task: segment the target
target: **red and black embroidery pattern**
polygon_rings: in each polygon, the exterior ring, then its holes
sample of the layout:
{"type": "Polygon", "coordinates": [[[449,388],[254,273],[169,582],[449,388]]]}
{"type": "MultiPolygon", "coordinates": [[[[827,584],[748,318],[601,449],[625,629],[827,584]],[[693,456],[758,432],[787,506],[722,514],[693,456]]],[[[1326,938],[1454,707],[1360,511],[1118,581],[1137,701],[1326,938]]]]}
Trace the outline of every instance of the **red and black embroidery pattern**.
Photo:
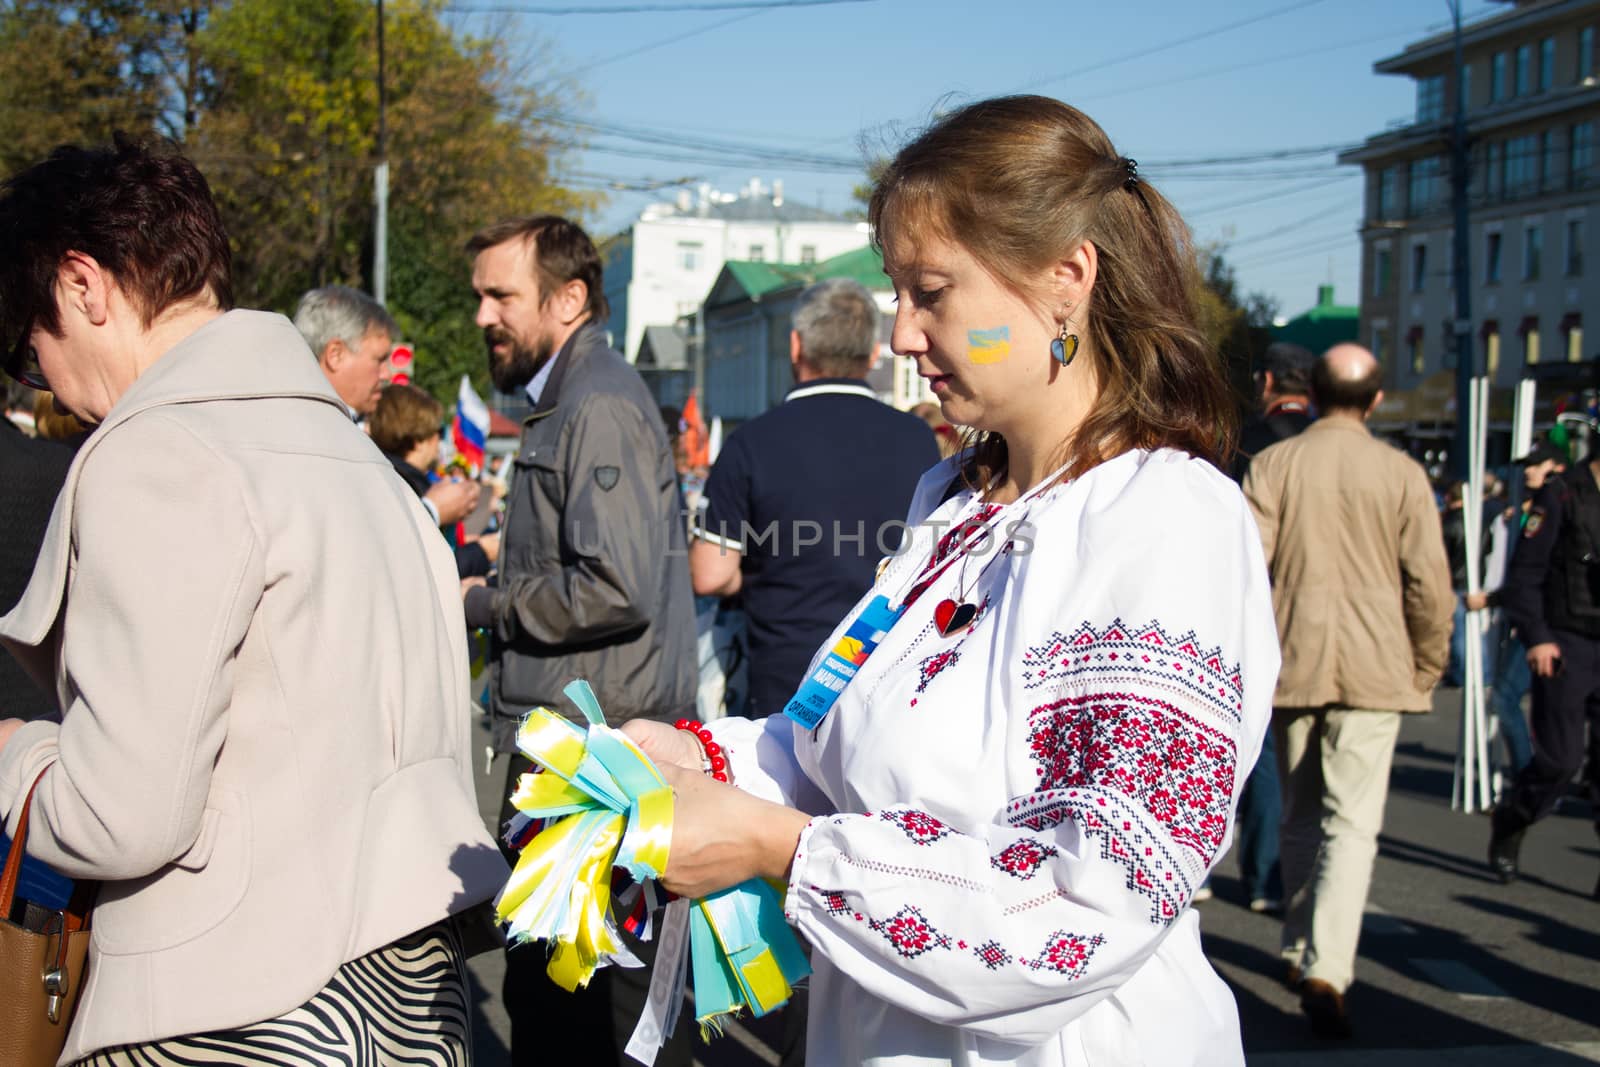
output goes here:
{"type": "Polygon", "coordinates": [[[1164,925],[1177,918],[1194,886],[1202,880],[1208,866],[1191,852],[1173,847],[1165,838],[1148,830],[1147,815],[1125,796],[1107,790],[1090,788],[1038,792],[1012,802],[1008,809],[1008,819],[1014,825],[1040,832],[1070,819],[1075,821],[1086,838],[1100,841],[1100,858],[1117,862],[1128,870],[1125,885],[1151,900],[1150,922],[1164,925]]]}
{"type": "Polygon", "coordinates": [[[996,941],[990,940],[973,948],[974,953],[981,962],[991,971],[997,970],[1013,962],[1013,957],[996,941]]]}
{"type": "Polygon", "coordinates": [[[928,813],[913,809],[893,809],[877,812],[878,817],[895,825],[913,842],[920,845],[931,844],[954,832],[956,832],[928,813]]]}
{"type": "Polygon", "coordinates": [[[1007,846],[989,860],[993,868],[1023,880],[1033,877],[1042,865],[1059,854],[1055,847],[1040,841],[1020,839],[1007,846]]]}
{"type": "Polygon", "coordinates": [[[1118,622],[1098,631],[1084,624],[1071,639],[1058,633],[1023,656],[1028,688],[1046,685],[1068,695],[1030,710],[1028,744],[1038,777],[1037,793],[1013,801],[1007,812],[1011,824],[1041,831],[1071,818],[1086,837],[1098,841],[1101,856],[1127,869],[1127,887],[1152,901],[1151,921],[1164,924],[1175,919],[1221,848],[1226,834],[1237,774],[1236,742],[1226,728],[1242,716],[1242,685],[1237,667],[1227,671],[1221,651],[1204,652],[1192,634],[1174,641],[1156,623],[1137,629],[1118,622]]]}
{"type": "Polygon", "coordinates": [[[1058,631],[1040,645],[1027,648],[1022,659],[1022,675],[1027,690],[1058,683],[1091,681],[1096,685],[1133,685],[1143,689],[1165,691],[1224,717],[1225,721],[1243,722],[1243,680],[1238,663],[1230,665],[1219,648],[1206,651],[1193,632],[1174,639],[1155,622],[1141,627],[1126,627],[1119,618],[1100,631],[1085,622],[1070,637],[1058,631]]]}
{"type": "Polygon", "coordinates": [[[836,890],[827,890],[813,885],[811,888],[818,893],[828,914],[833,915],[847,914],[853,910],[848,903],[843,892],[836,890]]]}
{"type": "Polygon", "coordinates": [[[959,648],[950,648],[935,654],[921,661],[919,665],[919,679],[915,692],[919,694],[923,693],[936,677],[946,669],[954,665],[960,658],[959,648]]]}
{"type": "Polygon", "coordinates": [[[950,937],[936,930],[917,908],[907,905],[886,920],[868,920],[869,927],[883,935],[901,956],[908,959],[914,959],[933,949],[948,949],[952,946],[950,937]]]}
{"type": "Polygon", "coordinates": [[[1105,941],[1102,935],[1085,936],[1064,931],[1057,931],[1050,935],[1037,958],[1031,959],[1025,957],[1020,961],[1032,970],[1047,970],[1066,975],[1069,980],[1076,980],[1085,972],[1094,952],[1105,941]]]}
{"type": "Polygon", "coordinates": [[[1236,773],[1234,741],[1220,731],[1201,724],[1173,705],[1134,693],[1090,693],[1057,700],[1029,712],[1029,751],[1036,764],[1040,791],[1082,786],[1109,789],[1138,800],[1177,844],[1192,848],[1209,865],[1224,840],[1236,773]]]}

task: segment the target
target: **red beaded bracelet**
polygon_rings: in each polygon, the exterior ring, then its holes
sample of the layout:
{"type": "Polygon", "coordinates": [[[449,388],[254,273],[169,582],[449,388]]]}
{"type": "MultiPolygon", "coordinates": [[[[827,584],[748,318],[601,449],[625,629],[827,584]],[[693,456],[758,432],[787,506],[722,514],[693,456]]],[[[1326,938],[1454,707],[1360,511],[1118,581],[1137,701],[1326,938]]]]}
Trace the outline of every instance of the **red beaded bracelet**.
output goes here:
{"type": "Polygon", "coordinates": [[[695,737],[700,744],[704,755],[703,770],[708,771],[715,780],[728,784],[727,764],[720,745],[714,741],[712,733],[703,723],[685,718],[681,718],[674,723],[676,729],[686,731],[695,737]]]}

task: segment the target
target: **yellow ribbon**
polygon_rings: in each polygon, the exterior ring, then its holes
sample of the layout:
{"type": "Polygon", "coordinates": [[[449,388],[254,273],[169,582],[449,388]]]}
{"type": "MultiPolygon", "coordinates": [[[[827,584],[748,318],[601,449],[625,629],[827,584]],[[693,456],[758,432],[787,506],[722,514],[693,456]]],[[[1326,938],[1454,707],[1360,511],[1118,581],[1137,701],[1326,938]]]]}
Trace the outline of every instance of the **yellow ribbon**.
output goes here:
{"type": "Polygon", "coordinates": [[[513,807],[528,818],[549,821],[523,848],[512,874],[496,902],[497,916],[514,940],[548,940],[553,947],[547,971],[554,982],[570,991],[587,984],[597,967],[615,958],[632,959],[617,932],[611,910],[611,868],[623,865],[638,879],[658,877],[666,868],[671,843],[673,804],[671,789],[642,751],[621,733],[607,727],[587,686],[576,682],[567,692],[591,720],[587,731],[544,707],[532,710],[518,731],[517,745],[541,770],[522,776],[511,799],[513,807]]]}

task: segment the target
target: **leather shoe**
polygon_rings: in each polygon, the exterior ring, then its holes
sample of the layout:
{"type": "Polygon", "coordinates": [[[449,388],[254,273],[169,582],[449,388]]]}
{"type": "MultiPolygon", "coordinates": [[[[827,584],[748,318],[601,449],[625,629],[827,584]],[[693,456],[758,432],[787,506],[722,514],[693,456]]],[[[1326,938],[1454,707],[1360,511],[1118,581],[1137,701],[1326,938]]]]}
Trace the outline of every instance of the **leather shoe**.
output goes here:
{"type": "Polygon", "coordinates": [[[1488,848],[1488,864],[1502,884],[1509,884],[1515,881],[1518,875],[1518,860],[1521,843],[1527,827],[1505,808],[1496,808],[1493,815],[1491,837],[1488,848]]]}
{"type": "Polygon", "coordinates": [[[1310,1020],[1312,1031],[1317,1037],[1328,1040],[1343,1040],[1352,1037],[1352,1030],[1342,994],[1329,983],[1321,979],[1311,978],[1303,981],[1300,986],[1302,1010],[1310,1020]]]}

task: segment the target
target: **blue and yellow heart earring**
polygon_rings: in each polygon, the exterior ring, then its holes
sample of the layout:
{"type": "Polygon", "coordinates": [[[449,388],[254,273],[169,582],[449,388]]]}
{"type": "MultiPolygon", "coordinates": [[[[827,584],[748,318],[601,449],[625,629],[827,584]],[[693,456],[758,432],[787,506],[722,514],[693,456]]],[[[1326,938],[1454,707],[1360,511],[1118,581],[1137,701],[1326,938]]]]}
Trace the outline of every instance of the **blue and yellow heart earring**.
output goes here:
{"type": "Polygon", "coordinates": [[[1079,337],[1074,333],[1070,333],[1068,324],[1064,321],[1060,327],[1059,336],[1051,341],[1050,348],[1052,358],[1063,367],[1069,366],[1075,357],[1079,346],[1079,337]]]}

